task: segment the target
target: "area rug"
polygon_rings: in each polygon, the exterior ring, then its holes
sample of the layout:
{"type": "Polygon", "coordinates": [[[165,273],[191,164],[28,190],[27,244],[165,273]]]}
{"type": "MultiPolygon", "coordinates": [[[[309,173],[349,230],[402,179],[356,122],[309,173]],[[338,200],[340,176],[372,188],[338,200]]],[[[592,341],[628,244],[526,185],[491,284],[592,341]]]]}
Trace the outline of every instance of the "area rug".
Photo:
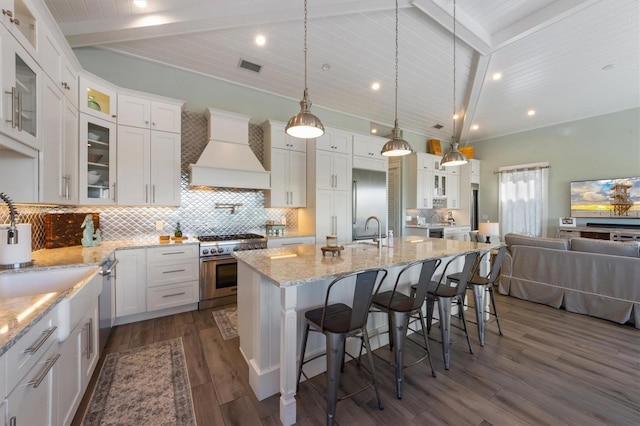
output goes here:
{"type": "Polygon", "coordinates": [[[212,313],[217,325],[224,340],[228,340],[233,338],[238,337],[237,312],[237,306],[227,308],[213,311],[212,313]]]}
{"type": "Polygon", "coordinates": [[[196,423],[182,340],[178,338],[107,355],[102,368],[93,394],[83,420],[83,425],[195,425],[196,423]]]}

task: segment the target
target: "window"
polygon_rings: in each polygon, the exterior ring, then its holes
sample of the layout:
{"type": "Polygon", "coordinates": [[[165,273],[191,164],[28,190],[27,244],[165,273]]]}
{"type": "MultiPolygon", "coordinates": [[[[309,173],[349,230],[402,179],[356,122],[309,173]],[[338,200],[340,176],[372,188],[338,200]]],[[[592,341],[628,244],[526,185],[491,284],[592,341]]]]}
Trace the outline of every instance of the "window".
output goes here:
{"type": "Polygon", "coordinates": [[[548,162],[499,168],[499,220],[501,228],[501,236],[511,232],[535,236],[547,237],[546,226],[548,211],[548,162]]]}

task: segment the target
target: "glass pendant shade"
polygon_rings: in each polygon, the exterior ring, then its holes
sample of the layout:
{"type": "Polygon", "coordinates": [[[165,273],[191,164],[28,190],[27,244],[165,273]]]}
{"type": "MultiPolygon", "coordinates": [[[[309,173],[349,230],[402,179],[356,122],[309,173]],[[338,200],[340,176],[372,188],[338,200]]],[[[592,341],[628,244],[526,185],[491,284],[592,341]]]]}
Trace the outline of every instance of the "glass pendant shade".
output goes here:
{"type": "Polygon", "coordinates": [[[451,145],[451,149],[442,157],[441,161],[441,165],[446,167],[447,166],[456,166],[468,163],[468,161],[466,157],[463,153],[459,151],[458,146],[458,142],[452,137],[451,145]]]}
{"type": "Polygon", "coordinates": [[[392,139],[386,142],[381,151],[381,155],[386,156],[401,156],[410,154],[412,151],[410,144],[401,137],[401,132],[396,122],[394,127],[392,131],[392,139]]]}
{"type": "Polygon", "coordinates": [[[307,89],[305,89],[304,96],[300,103],[301,107],[301,111],[297,114],[290,118],[286,126],[285,130],[287,134],[293,137],[305,139],[316,138],[322,136],[324,133],[324,128],[319,118],[312,114],[310,111],[311,102],[308,98],[307,89]]]}

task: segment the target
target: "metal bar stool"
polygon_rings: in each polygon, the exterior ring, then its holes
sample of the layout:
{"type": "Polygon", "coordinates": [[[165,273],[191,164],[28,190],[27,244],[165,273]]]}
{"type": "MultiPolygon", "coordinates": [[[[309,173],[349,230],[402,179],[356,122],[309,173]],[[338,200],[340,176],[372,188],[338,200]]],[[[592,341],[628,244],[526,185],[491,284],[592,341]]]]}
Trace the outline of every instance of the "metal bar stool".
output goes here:
{"type": "MultiPolygon", "coordinates": [[[[486,303],[485,294],[488,292],[490,296],[493,312],[489,311],[488,314],[495,316],[498,327],[499,334],[503,335],[500,324],[493,288],[500,272],[501,266],[507,247],[503,245],[498,249],[497,253],[492,253],[494,249],[488,250],[483,253],[477,265],[476,271],[468,281],[467,286],[473,290],[474,304],[479,341],[481,346],[485,347],[485,307],[486,303]],[[485,277],[479,274],[481,264],[487,255],[493,256],[489,273],[485,277]]],[[[447,280],[453,282],[458,282],[461,276],[457,273],[447,276],[447,280]]]]}
{"type": "MultiPolygon", "coordinates": [[[[433,316],[434,304],[437,299],[438,305],[444,364],[447,371],[450,366],[450,340],[451,312],[452,300],[456,300],[458,303],[459,310],[470,353],[474,354],[469,337],[463,307],[463,297],[467,283],[478,257],[478,252],[472,252],[457,255],[450,259],[445,266],[443,273],[438,281],[431,281],[427,290],[427,332],[430,331],[433,316]],[[443,283],[446,279],[448,270],[462,257],[465,259],[463,269],[460,275],[460,280],[455,286],[451,286],[447,283],[443,283]]],[[[411,291],[417,291],[417,286],[413,285],[411,291]]]]}
{"type": "MultiPolygon", "coordinates": [[[[327,391],[326,395],[327,405],[327,425],[333,425],[335,421],[336,406],[338,401],[348,398],[374,385],[379,410],[384,408],[377,389],[374,364],[366,326],[372,298],[376,283],[384,281],[388,272],[384,269],[369,269],[343,275],[333,280],[328,286],[324,306],[310,310],[305,313],[306,327],[302,342],[302,348],[297,381],[297,390],[303,373],[303,365],[321,356],[326,355],[326,361],[327,391]],[[338,398],[338,393],[341,371],[344,363],[345,343],[347,337],[361,337],[366,348],[371,370],[372,382],[360,389],[348,395],[338,398]],[[326,340],[326,353],[320,354],[304,361],[304,358],[309,331],[324,333],[326,340]],[[351,306],[341,303],[330,303],[330,294],[333,289],[352,283],[351,277],[355,277],[355,288],[351,306]]],[[[357,359],[350,355],[351,359],[357,359]]]]}
{"type": "Polygon", "coordinates": [[[401,400],[404,374],[404,368],[414,365],[428,358],[431,369],[432,376],[436,377],[433,367],[427,337],[425,332],[426,328],[425,321],[422,311],[422,306],[424,302],[429,284],[436,269],[441,263],[441,259],[433,259],[414,262],[404,267],[400,272],[391,291],[378,292],[373,296],[372,307],[379,312],[387,313],[389,322],[390,348],[394,348],[394,360],[397,398],[401,400]],[[404,367],[403,352],[407,337],[408,326],[410,317],[418,313],[423,332],[425,356],[404,367]],[[398,285],[406,271],[414,270],[417,266],[421,269],[416,289],[409,295],[399,292],[398,285]]]}

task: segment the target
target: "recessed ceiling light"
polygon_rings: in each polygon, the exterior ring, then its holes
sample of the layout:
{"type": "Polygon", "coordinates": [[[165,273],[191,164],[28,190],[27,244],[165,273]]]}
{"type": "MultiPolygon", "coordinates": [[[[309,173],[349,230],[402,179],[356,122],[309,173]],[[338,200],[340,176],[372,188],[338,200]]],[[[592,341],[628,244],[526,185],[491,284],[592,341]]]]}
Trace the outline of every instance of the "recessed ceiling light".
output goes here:
{"type": "Polygon", "coordinates": [[[326,63],[322,65],[322,70],[327,71],[329,71],[331,68],[330,64],[326,63]]]}
{"type": "Polygon", "coordinates": [[[492,78],[496,81],[501,79],[502,78],[502,74],[498,72],[497,72],[493,74],[492,78]]]}
{"type": "Polygon", "coordinates": [[[133,2],[135,6],[136,6],[140,8],[145,8],[147,5],[147,1],[145,0],[134,0],[133,2]]]}
{"type": "Polygon", "coordinates": [[[476,124],[475,124],[471,126],[471,130],[478,130],[479,128],[480,127],[476,124]]]}
{"type": "Polygon", "coordinates": [[[372,134],[376,134],[377,133],[377,129],[376,128],[372,128],[371,131],[372,134]]]}
{"type": "Polygon", "coordinates": [[[457,113],[453,115],[453,119],[456,120],[460,117],[459,116],[457,113]]]}
{"type": "Polygon", "coordinates": [[[532,116],[536,114],[536,111],[532,109],[530,110],[526,113],[530,116],[532,116]]]}
{"type": "Polygon", "coordinates": [[[372,90],[379,90],[380,86],[380,83],[378,82],[374,82],[371,86],[372,90]]]}
{"type": "Polygon", "coordinates": [[[259,46],[264,46],[266,42],[266,39],[264,35],[257,35],[255,39],[255,43],[259,46]]]}

